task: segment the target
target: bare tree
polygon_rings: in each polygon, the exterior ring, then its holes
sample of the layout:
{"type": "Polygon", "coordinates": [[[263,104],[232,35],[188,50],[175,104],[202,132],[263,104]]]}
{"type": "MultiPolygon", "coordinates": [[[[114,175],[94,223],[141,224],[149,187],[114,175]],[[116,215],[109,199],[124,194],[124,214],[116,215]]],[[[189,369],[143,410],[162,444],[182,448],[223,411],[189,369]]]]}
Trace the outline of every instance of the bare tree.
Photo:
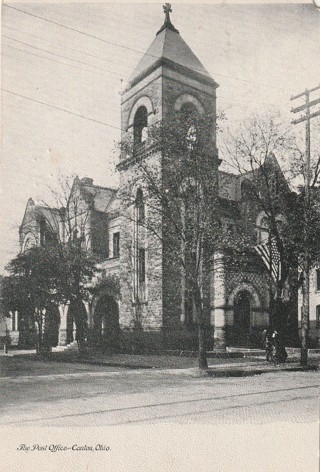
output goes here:
{"type": "Polygon", "coordinates": [[[309,335],[310,305],[310,273],[314,266],[319,264],[320,258],[320,132],[320,122],[319,118],[312,125],[308,124],[307,145],[304,151],[301,150],[301,139],[297,141],[291,161],[292,167],[292,174],[296,178],[298,187],[297,208],[299,213],[295,215],[296,225],[299,229],[296,235],[296,244],[299,249],[299,265],[301,278],[302,294],[301,340],[301,365],[307,365],[308,359],[309,335]]]}
{"type": "Polygon", "coordinates": [[[141,224],[149,234],[158,239],[161,245],[163,254],[167,255],[167,263],[172,263],[176,269],[180,268],[187,292],[193,307],[194,319],[198,327],[199,367],[203,369],[207,368],[205,336],[208,325],[208,318],[205,314],[206,295],[205,291],[210,269],[210,261],[214,251],[221,242],[221,232],[217,196],[217,169],[219,164],[214,146],[210,139],[212,135],[213,117],[209,114],[200,115],[194,108],[188,108],[175,114],[165,123],[157,123],[149,127],[147,141],[138,144],[134,142],[134,136],[129,136],[121,142],[121,151],[122,159],[133,159],[135,172],[121,196],[127,208],[126,217],[135,222],[134,212],[130,211],[137,202],[131,191],[138,175],[148,195],[146,202],[148,210],[148,218],[144,218],[141,224]],[[153,158],[146,158],[146,150],[157,157],[153,158]]]}
{"type": "MultiPolygon", "coordinates": [[[[313,192],[313,200],[310,204],[310,211],[313,215],[310,219],[310,226],[307,232],[309,242],[303,237],[302,224],[304,189],[303,177],[304,173],[303,154],[297,145],[298,141],[291,128],[283,122],[279,116],[269,114],[264,116],[255,116],[240,125],[238,130],[234,133],[229,132],[224,137],[222,148],[227,165],[241,175],[243,186],[256,204],[256,208],[264,212],[266,217],[270,260],[270,271],[269,284],[271,324],[279,325],[279,319],[284,292],[289,283],[292,291],[297,291],[303,281],[298,276],[298,271],[302,275],[302,255],[306,246],[310,246],[312,261],[310,267],[314,264],[318,257],[319,240],[315,235],[320,233],[320,227],[318,222],[317,193],[313,192]],[[272,278],[272,258],[278,258],[281,269],[276,276],[272,278]],[[297,179],[300,184],[298,194],[292,190],[296,187],[297,179]],[[280,160],[284,170],[279,167],[280,160]]],[[[313,161],[313,174],[312,181],[315,189],[318,184],[320,163],[318,155],[313,161]]],[[[252,220],[252,227],[256,224],[252,220]]]]}

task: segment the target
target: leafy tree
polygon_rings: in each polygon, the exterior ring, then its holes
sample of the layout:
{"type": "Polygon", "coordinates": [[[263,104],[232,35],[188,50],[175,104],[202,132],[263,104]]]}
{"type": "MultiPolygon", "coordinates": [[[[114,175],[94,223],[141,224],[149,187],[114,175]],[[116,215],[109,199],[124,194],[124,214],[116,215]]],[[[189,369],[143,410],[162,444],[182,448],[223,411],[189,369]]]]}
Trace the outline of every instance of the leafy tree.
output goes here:
{"type": "Polygon", "coordinates": [[[1,295],[2,305],[6,313],[17,310],[20,314],[22,336],[30,334],[29,328],[36,323],[37,327],[37,352],[40,353],[47,351],[50,346],[45,341],[45,333],[46,313],[52,305],[56,305],[59,301],[56,282],[57,266],[58,261],[54,251],[39,246],[31,248],[15,257],[6,267],[9,275],[4,277],[2,287],[1,295]]]}
{"type": "Polygon", "coordinates": [[[35,246],[27,249],[11,261],[7,268],[10,275],[5,278],[2,293],[2,298],[8,309],[15,309],[24,314],[25,321],[36,322],[38,329],[38,348],[40,352],[44,344],[45,324],[49,324],[53,311],[49,309],[50,305],[56,306],[62,303],[73,304],[75,316],[76,334],[80,352],[86,352],[86,341],[87,321],[83,314],[83,300],[90,298],[91,280],[98,271],[96,264],[99,259],[91,249],[91,229],[89,221],[93,205],[93,195],[82,195],[78,185],[71,183],[71,179],[61,179],[61,192],[54,192],[55,208],[45,204],[40,209],[41,216],[40,225],[33,226],[35,246]]]}

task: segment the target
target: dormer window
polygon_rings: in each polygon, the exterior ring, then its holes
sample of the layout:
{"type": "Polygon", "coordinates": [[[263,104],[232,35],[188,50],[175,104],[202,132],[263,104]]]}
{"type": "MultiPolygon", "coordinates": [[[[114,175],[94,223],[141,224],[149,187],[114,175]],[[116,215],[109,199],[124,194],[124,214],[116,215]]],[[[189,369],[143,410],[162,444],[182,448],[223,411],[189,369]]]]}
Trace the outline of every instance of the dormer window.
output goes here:
{"type": "Polygon", "coordinates": [[[145,106],[140,106],[142,107],[139,107],[135,115],[134,120],[134,144],[136,145],[144,143],[147,139],[148,135],[148,117],[147,110],[145,106]]]}

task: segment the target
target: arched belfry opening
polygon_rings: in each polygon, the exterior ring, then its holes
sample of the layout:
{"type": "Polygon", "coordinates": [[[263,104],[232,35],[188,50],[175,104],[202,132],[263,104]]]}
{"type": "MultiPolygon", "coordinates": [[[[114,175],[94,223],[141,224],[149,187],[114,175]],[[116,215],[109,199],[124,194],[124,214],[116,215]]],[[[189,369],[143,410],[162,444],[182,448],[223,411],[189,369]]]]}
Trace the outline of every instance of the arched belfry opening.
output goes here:
{"type": "Polygon", "coordinates": [[[148,115],[147,108],[144,106],[140,106],[137,111],[134,117],[134,145],[138,145],[143,143],[146,141],[148,132],[148,115]]]}
{"type": "Polygon", "coordinates": [[[188,102],[184,103],[183,103],[179,111],[181,117],[183,121],[185,121],[187,124],[194,123],[197,121],[199,115],[199,111],[194,103],[188,102]]]}

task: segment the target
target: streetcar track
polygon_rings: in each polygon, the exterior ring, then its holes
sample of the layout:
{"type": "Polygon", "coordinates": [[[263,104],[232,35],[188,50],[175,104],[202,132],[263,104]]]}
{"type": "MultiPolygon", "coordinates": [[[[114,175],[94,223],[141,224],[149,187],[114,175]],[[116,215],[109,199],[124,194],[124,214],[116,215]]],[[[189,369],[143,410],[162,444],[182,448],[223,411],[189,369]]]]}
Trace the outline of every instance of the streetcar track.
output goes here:
{"type": "MultiPolygon", "coordinates": [[[[225,400],[235,398],[253,396],[275,393],[280,393],[313,388],[319,388],[320,385],[316,384],[316,385],[296,387],[286,388],[287,389],[268,390],[256,392],[242,393],[230,395],[226,396],[226,395],[215,397],[199,398],[186,400],[157,403],[125,407],[100,410],[95,410],[87,412],[77,413],[55,416],[27,419],[22,421],[26,423],[44,421],[58,419],[77,417],[89,416],[98,414],[113,413],[127,411],[133,411],[143,409],[188,404],[201,402],[225,400]]],[[[20,425],[22,420],[10,422],[0,423],[1,424],[14,424],[19,423],[20,425]]],[[[287,400],[276,400],[279,401],[291,401],[292,399],[287,400]]],[[[297,397],[297,399],[301,399],[304,397],[297,397]]],[[[314,396],[309,397],[314,399],[314,396]]],[[[270,404],[276,402],[269,402],[270,404]]],[[[240,405],[239,407],[244,407],[240,405]]]]}
{"type": "Polygon", "coordinates": [[[207,410],[203,410],[195,412],[191,412],[178,414],[174,414],[158,416],[152,418],[144,419],[130,420],[122,422],[112,423],[114,424],[108,424],[108,426],[115,426],[128,424],[156,422],[158,420],[168,419],[175,418],[198,415],[202,415],[208,413],[230,410],[235,409],[246,408],[254,406],[262,406],[271,405],[275,403],[281,403],[290,402],[296,400],[304,400],[314,398],[314,396],[306,396],[302,397],[294,397],[289,399],[285,399],[277,400],[266,402],[255,403],[252,405],[243,405],[239,404],[235,405],[230,405],[225,407],[219,408],[215,408],[207,410]]]}

